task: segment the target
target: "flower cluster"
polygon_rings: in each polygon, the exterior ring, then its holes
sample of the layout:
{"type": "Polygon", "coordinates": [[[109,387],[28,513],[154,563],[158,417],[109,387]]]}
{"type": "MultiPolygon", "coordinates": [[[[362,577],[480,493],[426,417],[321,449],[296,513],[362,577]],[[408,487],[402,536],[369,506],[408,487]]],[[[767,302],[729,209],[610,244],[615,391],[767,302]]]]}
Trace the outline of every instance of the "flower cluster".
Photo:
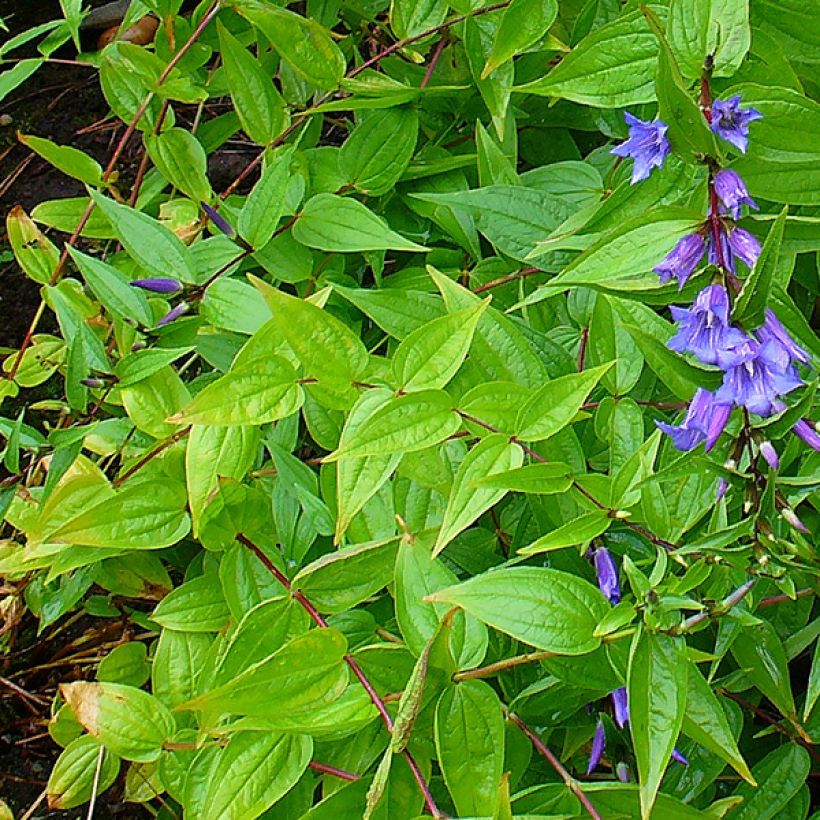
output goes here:
{"type": "MultiPolygon", "coordinates": [[[[729,288],[736,291],[740,287],[736,277],[738,261],[753,270],[762,250],[755,236],[733,223],[741,217],[743,207],[759,209],[739,174],[730,169],[710,170],[710,203],[708,216],[698,230],[680,239],[655,268],[662,284],[675,280],[681,290],[704,258],[718,269],[715,283],[701,290],[690,308],[670,308],[679,330],[667,345],[678,353],[690,353],[705,364],[719,367],[723,372],[722,385],[714,392],[698,388],[680,425],[656,422],[680,450],[689,451],[703,442],[707,451],[717,442],[735,406],[765,418],[787,409],[780,398],[803,384],[796,366],[809,364],[808,353],[796,344],[772,310],[767,308],[763,325],[750,333],[730,322],[731,305],[729,288]]],[[[654,167],[661,167],[670,150],[666,137],[667,126],[659,120],[647,123],[626,114],[630,130],[629,139],[611,152],[634,159],[633,183],[648,176],[654,167]]],[[[744,153],[748,146],[749,123],[762,118],[761,112],[740,106],[740,95],[713,102],[710,126],[715,133],[744,153]]],[[[794,432],[815,449],[820,451],[820,435],[803,419],[794,426],[794,432]]],[[[760,443],[760,453],[775,470],[778,465],[777,454],[770,442],[760,443]]]]}

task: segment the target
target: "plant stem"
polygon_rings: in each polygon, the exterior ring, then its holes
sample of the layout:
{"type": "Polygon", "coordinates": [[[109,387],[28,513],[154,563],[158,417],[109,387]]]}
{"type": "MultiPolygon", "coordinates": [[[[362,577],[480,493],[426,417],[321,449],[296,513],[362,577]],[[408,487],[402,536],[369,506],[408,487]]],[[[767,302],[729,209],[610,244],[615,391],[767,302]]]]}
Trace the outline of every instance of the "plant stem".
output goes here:
{"type": "MultiPolygon", "coordinates": [[[[328,628],[327,622],[314,606],[301,591],[293,589],[291,582],[274,564],[261,548],[240,532],[235,539],[251,550],[266,568],[304,609],[319,628],[328,628]]],[[[364,688],[388,731],[392,733],[393,723],[382,698],[378,694],[356,660],[350,654],[346,654],[343,659],[364,688]]],[[[411,753],[406,748],[401,752],[413,774],[424,799],[426,807],[435,818],[443,817],[435,802],[425,778],[411,753]]]]}
{"type": "Polygon", "coordinates": [[[113,488],[119,488],[126,480],[132,476],[148,463],[165,450],[188,435],[191,430],[190,425],[175,433],[143,457],[124,473],[116,478],[112,483],[113,488]]]}
{"type": "Polygon", "coordinates": [[[514,713],[509,712],[508,717],[528,738],[539,753],[545,757],[562,779],[569,789],[578,799],[593,820],[601,820],[601,816],[594,807],[575,779],[569,773],[562,763],[538,736],[514,713]]]}
{"type": "Polygon", "coordinates": [[[757,583],[758,577],[753,577],[748,580],[724,599],[721,603],[714,607],[705,609],[685,619],[680,625],[669,630],[669,634],[676,636],[686,633],[702,622],[710,618],[725,615],[745,597],[757,583]]]}
{"type": "Polygon", "coordinates": [[[533,267],[524,268],[491,281],[474,289],[474,293],[479,294],[516,280],[524,278],[542,272],[541,269],[533,267]]]}
{"type": "Polygon", "coordinates": [[[534,663],[544,659],[556,656],[556,653],[548,651],[539,651],[509,658],[481,667],[457,672],[452,676],[452,680],[458,682],[465,680],[491,677],[501,672],[515,667],[521,665],[534,663]]]}
{"type": "Polygon", "coordinates": [[[310,768],[322,774],[326,774],[348,781],[355,781],[361,779],[361,776],[357,774],[315,761],[311,760],[309,764],[310,768]]]}

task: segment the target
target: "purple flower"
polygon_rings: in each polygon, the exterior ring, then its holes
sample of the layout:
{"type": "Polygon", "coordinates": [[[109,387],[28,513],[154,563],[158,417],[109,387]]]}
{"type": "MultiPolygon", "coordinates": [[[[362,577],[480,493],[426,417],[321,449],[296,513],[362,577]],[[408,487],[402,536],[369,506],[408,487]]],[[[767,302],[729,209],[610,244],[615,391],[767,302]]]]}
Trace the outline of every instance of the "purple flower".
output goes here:
{"type": "Polygon", "coordinates": [[[671,150],[666,134],[669,128],[664,122],[657,120],[650,122],[643,121],[628,113],[624,113],[625,120],[629,127],[629,136],[626,141],[612,149],[611,153],[620,157],[631,157],[634,161],[631,184],[647,178],[654,167],[662,167],[666,157],[671,150]]]}
{"type": "Polygon", "coordinates": [[[729,142],[744,154],[747,150],[749,125],[750,122],[761,119],[763,115],[758,111],[752,108],[740,109],[741,95],[735,95],[724,101],[717,99],[712,103],[712,114],[711,129],[723,139],[729,142]]]}
{"type": "Polygon", "coordinates": [[[164,326],[173,322],[184,314],[190,309],[190,305],[184,302],[182,302],[173,308],[157,322],[156,326],[159,327],[164,326]]]}
{"type": "Polygon", "coordinates": [[[705,449],[710,451],[723,431],[731,413],[731,399],[723,398],[719,400],[717,395],[699,387],[690,404],[683,422],[676,426],[656,420],[656,425],[671,437],[674,445],[678,450],[689,451],[705,441],[705,449]]]}
{"type": "MultiPolygon", "coordinates": [[[[761,250],[758,240],[750,233],[741,228],[735,227],[730,232],[728,238],[728,244],[732,252],[736,256],[752,270],[759,257],[761,250]]],[[[730,269],[735,270],[731,266],[730,269]]]]}
{"type": "Polygon", "coordinates": [[[703,289],[697,296],[691,309],[684,309],[673,306],[671,310],[673,318],[679,323],[679,331],[668,343],[669,348],[680,353],[691,352],[703,363],[723,366],[725,362],[725,352],[745,338],[743,333],[729,324],[729,299],[727,291],[722,285],[713,284],[703,289]]]}
{"type": "Polygon", "coordinates": [[[209,219],[222,233],[231,238],[235,237],[235,232],[232,226],[212,207],[203,201],[200,203],[203,210],[209,219]]]}
{"type": "Polygon", "coordinates": [[[133,280],[130,284],[134,287],[153,292],[170,295],[178,293],[183,289],[183,285],[177,280],[172,278],[148,278],[144,279],[133,280]]]}
{"type": "Polygon", "coordinates": [[[588,776],[596,768],[600,760],[605,749],[606,737],[603,722],[599,720],[595,728],[587,771],[588,776]]]}
{"type": "Polygon", "coordinates": [[[730,169],[721,169],[714,178],[715,191],[728,211],[736,221],[740,217],[742,204],[746,204],[751,208],[759,210],[758,206],[750,196],[743,180],[736,172],[730,169]]]}
{"type": "Polygon", "coordinates": [[[617,604],[621,598],[621,592],[620,588],[617,568],[609,551],[602,547],[595,550],[593,557],[597,578],[598,585],[601,591],[608,600],[613,604],[617,604]]]}
{"type": "Polygon", "coordinates": [[[820,452],[820,436],[812,425],[806,419],[802,419],[793,426],[793,432],[806,443],[815,450],[820,452]]]}
{"type": "Polygon", "coordinates": [[[615,771],[616,776],[620,782],[625,783],[630,783],[629,770],[627,764],[623,762],[619,762],[616,766],[615,771]]]}
{"type": "Polygon", "coordinates": [[[686,766],[690,765],[688,759],[680,752],[674,748],[671,754],[672,759],[681,764],[686,766]]]}
{"type": "Polygon", "coordinates": [[[730,486],[728,481],[724,478],[719,478],[718,485],[716,491],[716,496],[715,501],[718,502],[724,497],[730,486]]]}
{"type": "Polygon", "coordinates": [[[779,467],[779,457],[776,450],[771,442],[767,440],[765,440],[760,443],[759,448],[760,453],[773,470],[777,470],[779,467]]]}
{"type": "Polygon", "coordinates": [[[810,530],[806,526],[799,518],[795,512],[789,507],[783,507],[780,511],[781,516],[787,521],[791,527],[805,534],[810,534],[810,530]]]}
{"type": "Polygon", "coordinates": [[[803,384],[790,360],[789,352],[773,338],[761,343],[750,338],[746,338],[729,352],[735,363],[726,369],[723,383],[716,393],[717,401],[723,403],[735,403],[765,418],[778,410],[778,398],[803,384]]]}
{"type": "Polygon", "coordinates": [[[611,693],[614,715],[614,719],[617,726],[622,729],[629,720],[628,698],[626,687],[619,687],[611,693]]]}
{"type": "Polygon", "coordinates": [[[716,265],[725,269],[733,273],[735,272],[734,258],[724,226],[721,222],[718,229],[719,244],[720,248],[720,255],[718,254],[714,231],[710,228],[707,234],[707,259],[709,264],[716,265]]]}
{"type": "Polygon", "coordinates": [[[763,325],[755,331],[755,335],[760,342],[764,343],[769,340],[773,340],[782,346],[788,353],[791,359],[802,364],[808,364],[810,360],[809,353],[797,345],[772,310],[767,308],[765,312],[765,320],[763,325]]]}
{"type": "Polygon", "coordinates": [[[86,387],[93,389],[99,389],[105,387],[105,382],[101,379],[92,377],[80,379],[80,384],[86,387]]]}
{"type": "Polygon", "coordinates": [[[661,282],[665,284],[675,277],[678,281],[681,290],[703,257],[705,249],[705,242],[703,236],[697,232],[683,237],[654,269],[659,276],[661,282]]]}

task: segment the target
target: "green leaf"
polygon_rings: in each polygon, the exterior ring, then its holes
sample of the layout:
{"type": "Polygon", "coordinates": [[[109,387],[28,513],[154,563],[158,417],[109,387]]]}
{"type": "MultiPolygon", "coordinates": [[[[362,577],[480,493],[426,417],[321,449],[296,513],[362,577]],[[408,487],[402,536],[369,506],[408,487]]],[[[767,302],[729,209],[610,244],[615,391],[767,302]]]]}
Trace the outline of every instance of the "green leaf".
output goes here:
{"type": "Polygon", "coordinates": [[[0,102],[13,91],[22,84],[41,67],[45,60],[34,58],[20,60],[11,68],[0,73],[0,102]]]}
{"type": "Polygon", "coordinates": [[[529,257],[538,242],[543,240],[569,216],[570,208],[566,201],[554,194],[518,185],[492,185],[482,188],[454,193],[413,193],[413,198],[468,211],[476,221],[476,226],[498,250],[522,262],[529,257]]]}
{"type": "MultiPolygon", "coordinates": [[[[431,550],[434,533],[415,537],[411,543],[408,539],[402,539],[397,557],[395,575],[396,618],[408,648],[417,656],[421,654],[438,629],[441,621],[451,608],[448,604],[428,600],[430,594],[457,583],[456,575],[438,558],[432,557],[431,550]]],[[[457,612],[452,618],[448,642],[449,651],[459,668],[471,668],[481,663],[487,651],[488,637],[487,630],[482,622],[463,612],[457,612]]]]}
{"type": "Polygon", "coordinates": [[[6,226],[9,242],[19,265],[28,276],[36,282],[48,285],[56,272],[60,254],[55,245],[46,238],[22,208],[18,205],[10,210],[6,220],[6,226]]]}
{"type": "Polygon", "coordinates": [[[348,684],[348,671],[343,659],[347,651],[347,642],[343,635],[334,629],[321,628],[296,638],[267,658],[254,664],[230,681],[184,704],[180,708],[199,711],[205,709],[215,712],[264,717],[273,717],[299,709],[316,708],[332,702],[342,694],[348,684]]]}
{"type": "Polygon", "coordinates": [[[72,259],[80,270],[86,282],[99,300],[114,316],[127,321],[135,321],[146,327],[151,327],[154,323],[152,312],[145,294],[140,290],[131,286],[127,276],[112,266],[69,246],[69,252],[72,259]]]}
{"type": "Polygon", "coordinates": [[[434,557],[443,551],[449,542],[501,499],[506,493],[506,489],[489,488],[478,482],[484,477],[519,467],[523,460],[523,451],[506,436],[499,434],[493,434],[486,437],[473,447],[462,462],[455,476],[437,540],[433,550],[434,557]]]}
{"type": "Polygon", "coordinates": [[[233,103],[243,129],[254,143],[265,146],[272,142],[286,127],[288,119],[284,100],[269,75],[262,66],[222,24],[218,21],[220,52],[224,65],[226,79],[233,103]]]}
{"type": "Polygon", "coordinates": [[[331,382],[342,382],[355,380],[367,368],[368,358],[367,351],[357,334],[329,312],[320,308],[308,301],[290,296],[255,277],[249,277],[267,301],[273,313],[273,324],[281,336],[289,345],[307,373],[313,377],[331,382]]]}
{"type": "Polygon", "coordinates": [[[570,546],[582,545],[603,534],[609,527],[612,522],[605,510],[588,513],[566,523],[549,533],[543,536],[528,546],[518,550],[521,555],[529,555],[552,551],[570,546]]]}
{"type": "Polygon", "coordinates": [[[706,680],[694,664],[688,660],[688,680],[685,712],[682,727],[683,732],[698,743],[731,765],[740,775],[754,786],[757,785],[740,752],[723,708],[706,680]]]}
{"type": "Polygon", "coordinates": [[[266,732],[238,732],[231,737],[227,745],[208,761],[207,771],[195,774],[202,777],[207,785],[202,800],[202,820],[254,820],[262,815],[294,786],[308,766],[313,750],[313,742],[308,735],[288,735],[266,732]]]}
{"type": "Polygon", "coordinates": [[[105,682],[125,684],[140,687],[149,679],[151,667],[147,660],[147,649],[145,644],[138,641],[128,641],[115,647],[101,660],[97,670],[97,680],[105,682]]]}
{"type": "Polygon", "coordinates": [[[516,423],[516,437],[526,441],[536,441],[548,438],[570,424],[598,382],[611,366],[610,363],[575,374],[560,377],[547,383],[530,398],[520,409],[516,423]]]}
{"type": "Polygon", "coordinates": [[[607,611],[607,604],[600,592],[588,582],[572,574],[558,570],[526,567],[513,567],[488,572],[428,596],[428,600],[452,604],[511,637],[538,648],[564,655],[578,655],[593,651],[601,642],[593,633],[598,622],[607,611]]]}
{"type": "Polygon", "coordinates": [[[174,734],[175,726],[173,717],[167,708],[155,697],[134,687],[110,683],[74,682],[60,685],[60,693],[84,729],[113,753],[127,760],[142,762],[154,761],[161,755],[163,745],[174,734]]]}
{"type": "Polygon", "coordinates": [[[732,644],[731,652],[738,665],[744,672],[747,678],[787,718],[796,719],[795,707],[789,675],[788,662],[782,643],[773,626],[766,620],[756,625],[745,627],[732,644]]]}
{"type": "Polygon", "coordinates": [[[196,282],[196,268],[190,251],[174,233],[154,219],[134,209],[116,202],[95,191],[90,191],[94,201],[111,223],[119,239],[129,254],[147,274],[157,277],[166,277],[170,275],[187,282],[196,282]]]}
{"type": "Polygon", "coordinates": [[[650,818],[661,780],[681,729],[686,707],[687,681],[686,645],[684,640],[670,637],[662,634],[643,631],[634,640],[630,654],[627,684],[631,731],[637,764],[640,787],[641,818],[650,818]]]}
{"type": "Polygon", "coordinates": [[[218,426],[197,424],[192,426],[188,439],[186,451],[186,474],[189,502],[195,537],[198,533],[200,519],[212,493],[218,485],[219,479],[223,477],[241,480],[256,458],[260,438],[258,429],[250,426],[218,426]]]}
{"type": "Polygon", "coordinates": [[[392,0],[390,8],[390,23],[397,37],[403,39],[416,36],[442,23],[447,16],[448,6],[443,0],[392,0]]]}
{"type": "Polygon", "coordinates": [[[391,249],[400,251],[423,252],[428,249],[406,239],[390,229],[384,221],[359,201],[329,193],[320,193],[309,199],[292,230],[295,239],[308,247],[335,252],[356,252],[391,249]]]}
{"type": "Polygon", "coordinates": [[[199,140],[191,133],[181,128],[170,128],[158,134],[147,134],[144,138],[145,145],[151,159],[159,171],[170,183],[195,202],[208,201],[211,197],[211,186],[207,176],[207,155],[199,140]]]}
{"type": "Polygon", "coordinates": [[[83,736],[75,739],[64,748],[51,771],[47,788],[49,810],[68,810],[84,804],[95,794],[103,794],[113,783],[119,774],[120,762],[118,757],[102,747],[94,737],[83,736]],[[101,753],[102,760],[97,777],[97,769],[101,753]]]}
{"type": "MultiPolygon", "coordinates": [[[[617,108],[654,101],[653,73],[656,64],[658,45],[641,11],[634,11],[592,31],[544,77],[514,89],[519,92],[561,98],[600,108],[617,108]]],[[[652,6],[653,10],[663,14],[664,8],[652,6]]]]}
{"type": "Polygon", "coordinates": [[[260,179],[249,195],[240,213],[237,227],[241,236],[255,249],[262,249],[271,239],[285,210],[287,189],[291,178],[290,167],[293,151],[290,147],[269,158],[260,179]]]}
{"type": "Polygon", "coordinates": [[[653,269],[683,236],[694,231],[702,219],[699,214],[678,208],[660,207],[628,220],[605,235],[579,256],[546,286],[552,293],[557,287],[565,288],[570,285],[597,286],[621,290],[647,290],[660,287],[659,280],[653,269]]]}
{"type": "Polygon", "coordinates": [[[399,389],[406,391],[434,388],[443,388],[456,374],[468,353],[476,327],[488,303],[481,303],[430,321],[409,334],[400,344],[393,357],[392,367],[399,389]]]}
{"type": "Polygon", "coordinates": [[[788,211],[788,206],[785,206],[772,225],[767,236],[753,270],[743,284],[743,289],[733,305],[732,314],[733,321],[748,328],[755,328],[763,323],[773,281],[780,264],[781,250],[788,211]]]}
{"type": "Polygon", "coordinates": [[[668,137],[672,148],[680,154],[693,153],[697,156],[716,156],[718,152],[715,137],[683,78],[674,55],[666,39],[659,21],[654,13],[647,9],[645,13],[649,24],[659,41],[660,47],[655,81],[658,100],[659,118],[668,124],[668,137]]]}
{"type": "Polygon", "coordinates": [[[217,425],[257,425],[283,418],[299,408],[302,398],[302,389],[297,383],[297,375],[291,364],[282,357],[273,354],[266,358],[250,361],[231,370],[206,387],[182,410],[168,420],[180,424],[217,425]]]}
{"type": "Polygon", "coordinates": [[[321,90],[335,90],[345,73],[346,63],[345,57],[325,28],[312,19],[258,0],[234,0],[232,7],[262,32],[294,72],[321,90]]]}
{"type": "Polygon", "coordinates": [[[752,768],[752,773],[759,786],[755,787],[743,782],[735,791],[734,796],[744,798],[738,809],[732,812],[732,820],[766,820],[783,816],[780,812],[805,783],[811,767],[810,755],[805,748],[794,743],[785,743],[768,754],[752,768]]]}
{"type": "Polygon", "coordinates": [[[456,433],[462,421],[453,407],[453,402],[448,394],[440,390],[424,390],[391,398],[367,418],[336,451],[325,458],[326,462],[355,456],[388,455],[401,452],[408,453],[434,446],[456,433]]]}
{"type": "Polygon", "coordinates": [[[713,54],[713,75],[717,77],[731,77],[738,69],[750,47],[751,41],[748,3],[729,0],[671,0],[666,31],[666,37],[684,75],[690,79],[700,78],[707,55],[713,54]]]}
{"type": "Polygon", "coordinates": [[[98,162],[80,150],[70,146],[60,146],[47,139],[30,135],[19,134],[18,138],[22,143],[45,159],[52,165],[67,175],[79,180],[87,185],[98,186],[102,184],[103,169],[98,162]]]}
{"type": "Polygon", "coordinates": [[[320,612],[336,613],[350,609],[376,593],[392,581],[398,543],[398,538],[385,541],[350,546],[327,554],[306,565],[293,579],[292,584],[294,588],[302,591],[320,612]]]}
{"type": "Polygon", "coordinates": [[[504,10],[494,40],[492,50],[481,73],[481,80],[485,79],[501,65],[518,53],[525,51],[538,42],[547,32],[558,14],[558,0],[513,0],[504,10]]]}
{"type": "Polygon", "coordinates": [[[504,766],[504,726],[498,694],[486,683],[478,680],[466,680],[447,689],[441,696],[436,707],[435,724],[435,738],[438,760],[448,789],[459,816],[480,816],[494,803],[504,766]]]}
{"type": "Polygon", "coordinates": [[[414,153],[418,136],[419,122],[418,112],[413,108],[395,107],[371,113],[354,129],[339,151],[339,167],[342,174],[358,191],[371,196],[380,196],[391,190],[403,175],[414,153]]]}
{"type": "Polygon", "coordinates": [[[47,532],[48,541],[94,547],[115,547],[119,549],[157,549],[173,545],[186,536],[190,529],[190,519],[186,512],[187,498],[183,485],[166,480],[131,483],[111,497],[106,497],[66,522],[47,532]]]}
{"type": "Polygon", "coordinates": [[[210,634],[163,629],[155,649],[151,672],[152,690],[155,696],[167,706],[172,709],[195,696],[198,691],[199,677],[202,673],[209,658],[209,652],[212,642],[210,634]]]}
{"type": "Polygon", "coordinates": [[[573,481],[571,468],[567,465],[562,463],[543,463],[539,462],[485,476],[474,482],[477,486],[538,495],[547,494],[563,493],[572,486],[573,481]]]}
{"type": "Polygon", "coordinates": [[[206,574],[186,581],[163,599],[151,615],[151,619],[166,629],[185,632],[217,632],[227,625],[229,614],[223,593],[213,574],[206,574]]]}
{"type": "Polygon", "coordinates": [[[820,694],[820,640],[815,645],[812,664],[807,689],[802,720],[807,721],[820,694]]]}

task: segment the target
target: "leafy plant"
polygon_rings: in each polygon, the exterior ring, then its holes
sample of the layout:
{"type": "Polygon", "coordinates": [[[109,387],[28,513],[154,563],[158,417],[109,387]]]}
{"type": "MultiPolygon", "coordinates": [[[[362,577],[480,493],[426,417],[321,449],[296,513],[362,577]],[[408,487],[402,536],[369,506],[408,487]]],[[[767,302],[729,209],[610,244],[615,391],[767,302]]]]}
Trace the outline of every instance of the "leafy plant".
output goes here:
{"type": "MultiPolygon", "coordinates": [[[[6,229],[18,266],[42,288],[42,303],[20,348],[6,357],[0,390],[9,416],[0,418],[7,476],[0,484],[8,635],[28,610],[43,631],[77,608],[96,618],[118,616],[143,630],[102,657],[92,676],[64,680],[53,702],[52,737],[63,748],[47,785],[51,808],[75,808],[112,786],[162,816],[201,818],[622,817],[807,817],[820,676],[815,605],[820,437],[812,420],[820,348],[812,323],[818,291],[820,106],[814,97],[815,42],[798,3],[634,2],[309,2],[292,8],[264,0],[205,0],[189,11],[173,0],[132,3],[122,29],[146,9],[161,21],[149,48],[118,40],[81,60],[98,67],[102,93],[122,128],[106,168],[76,148],[21,134],[24,145],[88,188],[88,196],[11,210],[6,229]],[[231,138],[256,147],[252,159],[223,192],[213,190],[207,161],[231,138]],[[118,176],[124,150],[140,140],[144,159],[134,180],[118,176]],[[48,381],[56,398],[37,402],[26,392],[48,381]],[[44,312],[53,313],[59,333],[37,332],[44,312]]],[[[64,19],[13,38],[1,48],[0,98],[13,90],[81,29],[81,4],[64,2],[64,19]],[[40,58],[14,59],[15,48],[43,37],[40,58]]]]}

